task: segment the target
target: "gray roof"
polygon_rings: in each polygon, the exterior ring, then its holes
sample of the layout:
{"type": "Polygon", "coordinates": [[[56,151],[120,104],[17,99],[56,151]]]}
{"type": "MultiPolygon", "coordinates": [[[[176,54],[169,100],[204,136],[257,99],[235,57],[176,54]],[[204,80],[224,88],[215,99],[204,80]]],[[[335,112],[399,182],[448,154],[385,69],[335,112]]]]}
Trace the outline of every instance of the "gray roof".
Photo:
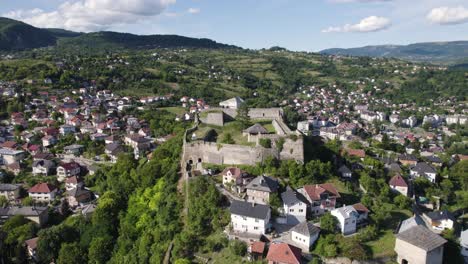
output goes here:
{"type": "Polygon", "coordinates": [[[343,173],[352,173],[352,172],[346,165],[342,165],[338,170],[338,172],[343,173]]]}
{"type": "Polygon", "coordinates": [[[48,208],[46,207],[33,207],[29,206],[21,207],[13,206],[15,207],[0,208],[0,216],[13,216],[17,215],[30,216],[38,216],[48,210],[48,208]]]}
{"type": "Polygon", "coordinates": [[[311,236],[316,234],[320,232],[320,229],[310,222],[302,222],[297,225],[293,227],[291,231],[307,236],[311,236]]]}
{"type": "Polygon", "coordinates": [[[67,193],[69,196],[76,197],[80,196],[82,194],[86,193],[90,193],[90,191],[83,188],[81,187],[77,187],[79,188],[74,188],[70,190],[67,191],[67,193]]]}
{"type": "Polygon", "coordinates": [[[422,249],[426,251],[431,251],[443,245],[448,241],[426,228],[418,225],[410,228],[407,230],[396,235],[397,239],[399,239],[411,244],[422,249]]]}
{"type": "Polygon", "coordinates": [[[286,191],[282,193],[281,194],[281,198],[283,202],[284,203],[289,205],[294,204],[301,202],[308,204],[308,202],[306,198],[301,194],[293,190],[289,187],[288,187],[286,191]]]}
{"type": "Polygon", "coordinates": [[[252,126],[246,129],[245,132],[246,132],[250,134],[268,134],[267,128],[266,130],[262,125],[261,125],[257,123],[252,126]]]}
{"type": "Polygon", "coordinates": [[[401,233],[415,226],[426,226],[424,220],[418,215],[414,215],[414,216],[405,220],[401,222],[398,233],[401,233]]]}
{"type": "Polygon", "coordinates": [[[431,173],[435,173],[437,172],[433,167],[428,164],[424,162],[418,162],[411,170],[415,171],[419,174],[431,173]]]}
{"type": "Polygon", "coordinates": [[[441,163],[443,162],[439,157],[435,156],[429,156],[425,158],[430,162],[435,163],[441,163]]]}
{"type": "Polygon", "coordinates": [[[270,192],[275,192],[278,190],[279,184],[277,180],[267,176],[259,176],[255,178],[246,186],[246,189],[259,190],[259,191],[270,192]]]}
{"type": "Polygon", "coordinates": [[[49,160],[35,160],[32,165],[32,167],[34,167],[41,166],[46,168],[50,168],[54,167],[54,162],[53,162],[49,160]]]}
{"type": "Polygon", "coordinates": [[[0,184],[0,191],[14,191],[20,188],[22,186],[18,184],[0,184]]]}
{"type": "Polygon", "coordinates": [[[268,205],[258,204],[241,201],[234,200],[231,204],[230,209],[231,214],[239,215],[254,218],[260,219],[264,219],[268,217],[270,214],[270,208],[268,205]]]}
{"type": "Polygon", "coordinates": [[[449,219],[453,221],[455,221],[455,217],[449,212],[446,210],[442,210],[444,211],[438,211],[430,212],[426,214],[431,220],[436,221],[449,219]]]}

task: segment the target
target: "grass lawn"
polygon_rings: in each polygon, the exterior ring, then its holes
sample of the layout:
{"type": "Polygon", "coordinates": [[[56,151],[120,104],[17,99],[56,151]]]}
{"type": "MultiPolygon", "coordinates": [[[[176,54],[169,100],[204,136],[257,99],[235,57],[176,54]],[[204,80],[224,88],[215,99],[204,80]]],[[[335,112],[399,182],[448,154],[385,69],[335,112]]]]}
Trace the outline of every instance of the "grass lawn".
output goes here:
{"type": "Polygon", "coordinates": [[[377,240],[371,241],[365,244],[370,247],[372,254],[373,258],[387,257],[391,257],[395,255],[394,249],[395,243],[395,237],[393,233],[400,221],[408,218],[412,216],[412,213],[408,210],[394,210],[390,212],[391,216],[386,223],[386,229],[382,231],[382,233],[377,240]]]}
{"type": "Polygon", "coordinates": [[[395,254],[394,250],[395,242],[395,237],[392,231],[393,230],[385,230],[383,233],[377,240],[368,242],[365,244],[370,247],[372,254],[373,258],[386,257],[394,256],[395,254]]]}
{"type": "Polygon", "coordinates": [[[161,107],[163,108],[159,108],[159,109],[168,111],[169,112],[177,115],[181,115],[185,113],[186,111],[186,109],[182,107],[161,107]]]}

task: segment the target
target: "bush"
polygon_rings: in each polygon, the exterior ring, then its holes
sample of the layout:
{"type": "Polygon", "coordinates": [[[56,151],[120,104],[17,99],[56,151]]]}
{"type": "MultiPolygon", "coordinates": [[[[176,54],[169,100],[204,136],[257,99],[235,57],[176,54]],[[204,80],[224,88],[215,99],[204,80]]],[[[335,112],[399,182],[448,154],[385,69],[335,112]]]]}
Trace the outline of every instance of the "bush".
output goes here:
{"type": "Polygon", "coordinates": [[[259,141],[259,143],[262,147],[267,148],[271,148],[272,144],[271,139],[267,138],[261,138],[259,141]]]}
{"type": "Polygon", "coordinates": [[[336,218],[329,213],[325,213],[320,219],[320,226],[322,231],[328,233],[334,233],[338,222],[336,218]]]}
{"type": "Polygon", "coordinates": [[[361,231],[358,236],[359,241],[362,242],[367,242],[376,239],[378,235],[378,230],[375,225],[371,225],[361,230],[361,231]]]}
{"type": "Polygon", "coordinates": [[[221,142],[225,144],[235,144],[235,142],[230,133],[226,133],[223,137],[221,142]]]}
{"type": "Polygon", "coordinates": [[[247,250],[247,246],[246,243],[243,242],[238,240],[232,240],[231,242],[230,240],[229,248],[232,253],[238,256],[243,256],[245,255],[247,250]]]}

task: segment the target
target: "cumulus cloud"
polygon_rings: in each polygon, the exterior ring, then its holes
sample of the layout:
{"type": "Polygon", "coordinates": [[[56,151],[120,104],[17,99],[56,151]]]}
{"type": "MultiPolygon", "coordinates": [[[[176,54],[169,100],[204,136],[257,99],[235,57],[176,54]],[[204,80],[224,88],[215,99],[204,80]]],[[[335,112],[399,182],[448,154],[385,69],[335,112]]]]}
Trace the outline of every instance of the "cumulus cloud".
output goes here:
{"type": "Polygon", "coordinates": [[[371,16],[361,20],[358,24],[347,24],[343,26],[329,27],[321,31],[324,33],[341,32],[373,32],[383,30],[388,28],[391,26],[391,22],[388,18],[375,16],[371,16]]]}
{"type": "Polygon", "coordinates": [[[200,13],[201,10],[198,8],[190,8],[186,11],[191,14],[195,14],[200,13]]]}
{"type": "Polygon", "coordinates": [[[454,24],[459,24],[463,23],[468,22],[468,9],[462,6],[454,7],[449,7],[443,6],[445,7],[440,7],[432,9],[427,15],[427,19],[431,22],[443,25],[454,24]]]}
{"type": "Polygon", "coordinates": [[[44,27],[61,28],[78,31],[83,31],[87,32],[106,29],[113,25],[134,23],[143,19],[161,14],[169,5],[174,4],[177,0],[134,0],[130,1],[126,0],[76,0],[64,2],[55,10],[47,12],[40,9],[12,11],[2,15],[12,18],[20,20],[38,27],[44,27]]]}

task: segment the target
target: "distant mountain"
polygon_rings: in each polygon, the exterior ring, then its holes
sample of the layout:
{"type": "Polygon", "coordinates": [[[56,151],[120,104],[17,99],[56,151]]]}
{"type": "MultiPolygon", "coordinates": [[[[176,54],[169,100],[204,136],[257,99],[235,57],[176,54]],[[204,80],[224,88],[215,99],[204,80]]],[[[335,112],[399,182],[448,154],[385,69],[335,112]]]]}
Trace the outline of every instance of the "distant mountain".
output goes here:
{"type": "Polygon", "coordinates": [[[412,61],[421,62],[446,63],[455,63],[459,61],[463,61],[464,58],[468,58],[468,41],[454,41],[452,42],[437,42],[419,43],[407,45],[390,45],[368,46],[356,48],[342,49],[337,48],[322,50],[320,53],[324,54],[337,55],[362,56],[379,57],[392,57],[412,61]]]}
{"type": "Polygon", "coordinates": [[[56,37],[50,32],[46,30],[34,27],[25,23],[18,21],[6,18],[0,18],[0,50],[18,50],[35,48],[48,46],[55,45],[56,41],[56,37]]]}
{"type": "Polygon", "coordinates": [[[202,39],[186,37],[174,35],[137,35],[125,33],[108,32],[81,33],[55,28],[43,29],[37,28],[22,22],[7,18],[0,18],[0,51],[22,50],[57,45],[61,48],[66,49],[85,49],[97,51],[102,50],[107,50],[119,48],[136,48],[140,49],[159,48],[206,48],[210,49],[229,48],[233,48],[234,46],[218,43],[209,39],[202,39]]]}

